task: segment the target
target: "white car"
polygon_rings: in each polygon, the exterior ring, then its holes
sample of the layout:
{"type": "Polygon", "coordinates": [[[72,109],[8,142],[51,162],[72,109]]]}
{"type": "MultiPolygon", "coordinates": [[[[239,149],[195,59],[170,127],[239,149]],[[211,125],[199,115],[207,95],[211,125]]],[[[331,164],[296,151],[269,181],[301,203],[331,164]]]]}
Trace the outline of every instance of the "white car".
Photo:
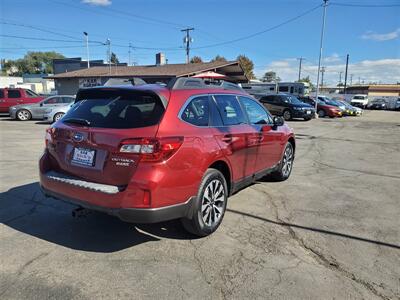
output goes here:
{"type": "Polygon", "coordinates": [[[367,107],[369,100],[367,95],[365,95],[359,94],[361,95],[357,95],[353,96],[353,97],[350,103],[351,105],[365,109],[367,107]]]}
{"type": "Polygon", "coordinates": [[[64,106],[60,106],[52,108],[49,108],[49,109],[45,111],[43,121],[51,123],[56,122],[62,118],[65,114],[74,104],[75,103],[72,103],[64,106]]]}

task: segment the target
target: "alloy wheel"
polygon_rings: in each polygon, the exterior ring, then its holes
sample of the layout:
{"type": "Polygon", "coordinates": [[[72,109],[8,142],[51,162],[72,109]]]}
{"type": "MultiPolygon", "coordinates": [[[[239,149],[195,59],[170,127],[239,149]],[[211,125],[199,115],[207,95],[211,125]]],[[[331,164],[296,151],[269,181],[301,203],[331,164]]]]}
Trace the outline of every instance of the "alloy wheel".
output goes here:
{"type": "Polygon", "coordinates": [[[19,120],[24,121],[29,120],[30,116],[29,112],[26,110],[21,110],[19,111],[18,111],[17,115],[19,120]]]}
{"type": "Polygon", "coordinates": [[[285,111],[283,115],[284,119],[287,121],[289,121],[291,119],[291,115],[290,111],[285,111]]]}
{"type": "Polygon", "coordinates": [[[64,114],[62,113],[57,113],[54,118],[55,123],[56,122],[62,118],[64,114]]]}
{"type": "Polygon", "coordinates": [[[218,223],[222,216],[224,212],[225,203],[225,191],[223,183],[219,179],[214,179],[209,183],[205,189],[203,196],[201,208],[201,215],[203,220],[206,225],[211,227],[218,223]]]}
{"type": "Polygon", "coordinates": [[[288,177],[290,174],[292,168],[293,162],[293,148],[290,143],[288,145],[285,150],[284,154],[283,159],[282,173],[284,177],[288,177]]]}

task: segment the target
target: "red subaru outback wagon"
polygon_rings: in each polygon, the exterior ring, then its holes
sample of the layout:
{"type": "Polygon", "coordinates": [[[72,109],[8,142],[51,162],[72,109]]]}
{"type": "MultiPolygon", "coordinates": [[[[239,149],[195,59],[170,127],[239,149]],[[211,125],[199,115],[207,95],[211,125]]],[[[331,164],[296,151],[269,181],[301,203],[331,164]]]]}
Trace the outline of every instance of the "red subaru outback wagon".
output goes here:
{"type": "Polygon", "coordinates": [[[40,160],[40,182],[43,192],[48,196],[73,203],[81,207],[104,212],[118,217],[124,221],[139,223],[152,223],[180,218],[186,230],[200,236],[205,236],[215,231],[222,221],[226,208],[228,196],[242,188],[267,175],[283,180],[288,178],[292,170],[295,148],[294,132],[278,117],[272,117],[260,103],[239,88],[234,89],[207,85],[200,79],[180,78],[170,82],[167,86],[155,85],[127,86],[106,86],[79,90],[75,103],[62,119],[51,126],[46,132],[46,148],[40,160]]]}

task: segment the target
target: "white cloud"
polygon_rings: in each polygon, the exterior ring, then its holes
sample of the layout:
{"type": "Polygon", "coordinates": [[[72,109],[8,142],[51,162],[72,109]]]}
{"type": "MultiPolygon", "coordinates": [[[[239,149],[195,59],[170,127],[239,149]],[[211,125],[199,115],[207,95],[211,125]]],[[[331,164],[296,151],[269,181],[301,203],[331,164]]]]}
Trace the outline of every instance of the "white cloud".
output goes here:
{"type": "Polygon", "coordinates": [[[85,4],[88,4],[96,6],[107,6],[112,4],[111,0],[82,0],[81,2],[85,4]]]}
{"type": "Polygon", "coordinates": [[[329,63],[340,62],[341,61],[341,57],[336,53],[334,53],[330,56],[328,56],[323,59],[323,60],[325,63],[329,63]]]}
{"type": "MultiPolygon", "coordinates": [[[[350,74],[353,74],[353,83],[357,83],[359,78],[366,83],[370,82],[393,83],[400,82],[400,59],[393,59],[365,60],[358,62],[349,64],[348,71],[348,83],[350,80],[350,74]]],[[[284,81],[294,81],[298,79],[298,72],[299,62],[284,59],[282,60],[273,61],[263,69],[256,69],[256,76],[261,77],[267,71],[275,71],[280,78],[284,81]]],[[[324,77],[324,84],[335,85],[339,82],[339,72],[342,72],[342,81],[344,81],[345,63],[330,62],[332,63],[324,63],[326,70],[324,77]]],[[[316,63],[304,61],[302,67],[302,77],[310,76],[310,78],[315,84],[318,67],[316,63]]]]}
{"type": "Polygon", "coordinates": [[[361,38],[366,40],[381,41],[385,41],[397,39],[400,35],[400,28],[398,28],[398,29],[392,32],[379,34],[372,31],[368,31],[361,36],[361,38]]]}

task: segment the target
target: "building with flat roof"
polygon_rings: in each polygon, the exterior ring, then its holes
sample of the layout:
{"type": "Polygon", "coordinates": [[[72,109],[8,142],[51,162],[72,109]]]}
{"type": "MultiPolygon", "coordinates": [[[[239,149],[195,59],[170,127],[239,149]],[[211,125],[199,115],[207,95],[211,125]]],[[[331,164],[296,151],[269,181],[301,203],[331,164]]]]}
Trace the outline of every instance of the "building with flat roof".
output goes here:
{"type": "Polygon", "coordinates": [[[378,96],[382,97],[387,96],[397,97],[400,96],[400,84],[373,84],[369,85],[355,85],[347,87],[346,92],[347,90],[347,94],[364,94],[370,96],[378,96]]]}
{"type": "Polygon", "coordinates": [[[87,68],[69,72],[64,72],[47,77],[55,80],[55,87],[58,94],[75,95],[79,88],[104,85],[107,80],[111,78],[120,78],[129,79],[137,77],[141,78],[148,83],[162,82],[166,83],[173,78],[182,77],[189,77],[203,72],[212,71],[226,76],[227,80],[236,83],[249,82],[242,67],[238,61],[216,61],[205,63],[177,64],[166,64],[139,66],[110,66],[100,66],[87,68]]]}

